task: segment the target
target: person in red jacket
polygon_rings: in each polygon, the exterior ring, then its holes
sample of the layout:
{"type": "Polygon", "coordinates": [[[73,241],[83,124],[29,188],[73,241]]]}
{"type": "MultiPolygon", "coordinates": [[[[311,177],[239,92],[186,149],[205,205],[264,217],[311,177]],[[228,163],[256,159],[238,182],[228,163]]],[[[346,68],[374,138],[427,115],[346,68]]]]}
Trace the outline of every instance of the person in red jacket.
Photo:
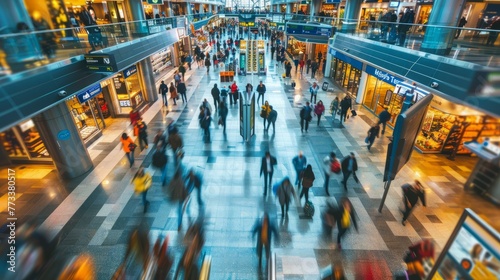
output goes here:
{"type": "Polygon", "coordinates": [[[232,85],[230,87],[231,92],[230,99],[230,103],[232,106],[233,102],[234,102],[235,105],[238,97],[238,87],[236,83],[236,81],[234,81],[232,85]]]}
{"type": "Polygon", "coordinates": [[[140,112],[135,108],[133,108],[129,115],[129,116],[132,126],[135,126],[138,119],[139,120],[141,117],[140,112]]]}
{"type": "Polygon", "coordinates": [[[303,73],[303,69],[305,65],[305,62],[302,58],[299,62],[300,73],[302,74],[303,73]]]}
{"type": "Polygon", "coordinates": [[[314,113],[317,117],[317,124],[319,127],[321,117],[323,114],[325,110],[325,108],[322,101],[321,100],[315,105],[314,109],[314,113]]]}

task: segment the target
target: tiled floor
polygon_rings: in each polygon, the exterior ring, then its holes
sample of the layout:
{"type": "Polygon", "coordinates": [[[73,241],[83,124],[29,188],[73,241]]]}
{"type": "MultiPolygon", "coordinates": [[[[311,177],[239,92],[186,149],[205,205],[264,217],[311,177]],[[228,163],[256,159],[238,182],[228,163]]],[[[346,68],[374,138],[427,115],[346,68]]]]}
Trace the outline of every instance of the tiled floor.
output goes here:
{"type": "MultiPolygon", "coordinates": [[[[385,137],[378,138],[370,153],[363,142],[369,124],[375,120],[374,116],[358,105],[358,117],[351,117],[341,130],[331,116],[322,119],[319,127],[312,121],[308,133],[301,133],[298,118],[300,106],[306,101],[310,77],[298,75],[292,78],[299,84],[293,90],[281,77],[282,69],[270,66],[268,76],[237,76],[238,85],[250,82],[255,85],[261,78],[267,86],[266,98],[278,113],[275,132],[264,133],[261,119],[256,111],[255,136],[248,142],[244,142],[239,134],[239,114],[237,106],[230,106],[226,135],[214,122],[211,128],[211,142],[205,143],[197,122],[198,106],[204,98],[212,102],[210,90],[218,80],[217,71],[209,74],[195,66],[187,75],[189,103],[170,108],[168,113],[156,101],[144,115],[152,139],[157,129],[165,127],[167,117],[176,120],[184,139],[186,153],[183,162],[186,166],[195,168],[204,175],[203,198],[206,204],[207,236],[204,252],[213,256],[211,279],[264,279],[266,274],[258,266],[250,230],[255,220],[267,210],[278,226],[281,238],[273,245],[277,258],[277,279],[316,279],[322,269],[332,263],[342,265],[347,275],[353,276],[356,262],[370,262],[376,266],[379,279],[390,279],[393,273],[401,272],[402,255],[410,244],[423,238],[433,238],[440,249],[444,245],[463,209],[469,206],[499,230],[498,209],[481,198],[464,192],[462,186],[476,160],[468,157],[452,162],[439,155],[424,155],[414,152],[411,160],[402,170],[392,185],[382,213],[377,211],[383,192],[382,173],[388,141],[385,137]],[[278,159],[278,168],[274,175],[274,183],[286,176],[295,177],[291,161],[299,150],[303,151],[317,177],[309,197],[316,207],[314,219],[304,219],[299,202],[292,203],[288,219],[279,219],[281,212],[274,196],[263,197],[262,179],[258,176],[260,159],[267,149],[278,159]],[[327,199],[334,200],[347,195],[355,207],[359,221],[359,231],[346,234],[342,251],[336,249],[336,243],[322,235],[322,224],[319,217],[327,199]],[[332,150],[341,158],[353,150],[358,158],[360,185],[350,180],[347,193],[340,186],[338,176],[333,176],[330,183],[331,198],[327,198],[323,189],[322,159],[332,150]],[[418,207],[404,228],[400,223],[401,192],[399,186],[418,177],[427,187],[427,207],[418,207]]],[[[183,249],[183,237],[189,220],[195,218],[201,210],[194,198],[190,206],[190,215],[185,216],[183,230],[177,232],[177,205],[167,201],[158,182],[160,174],[153,169],[155,183],[147,195],[152,204],[145,214],[142,210],[141,198],[134,196],[130,180],[137,168],[129,169],[125,157],[117,144],[120,133],[131,129],[124,120],[115,122],[104,132],[104,136],[89,149],[94,160],[99,159],[95,169],[85,176],[68,182],[59,179],[56,172],[50,167],[19,166],[17,215],[20,220],[35,219],[51,230],[53,236],[60,235],[59,254],[70,256],[87,251],[96,259],[98,279],[109,279],[122,259],[129,233],[134,226],[144,223],[150,226],[152,236],[165,235],[170,236],[172,252],[178,259],[183,249]]],[[[150,167],[152,148],[136,154],[137,164],[150,167]]],[[[328,107],[335,94],[320,92],[318,98],[328,107]]],[[[0,203],[4,206],[6,183],[2,179],[0,203]]],[[[6,220],[6,212],[1,212],[0,219],[6,220]]]]}

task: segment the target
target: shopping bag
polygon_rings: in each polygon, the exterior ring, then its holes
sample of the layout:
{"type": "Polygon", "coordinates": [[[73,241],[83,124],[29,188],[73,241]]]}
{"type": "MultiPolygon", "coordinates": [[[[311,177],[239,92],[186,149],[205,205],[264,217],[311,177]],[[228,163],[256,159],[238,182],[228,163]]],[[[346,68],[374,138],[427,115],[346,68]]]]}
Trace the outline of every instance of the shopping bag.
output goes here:
{"type": "Polygon", "coordinates": [[[272,189],[275,196],[276,194],[277,196],[277,192],[281,184],[281,182],[276,183],[274,184],[272,189]]]}
{"type": "Polygon", "coordinates": [[[366,137],[364,141],[366,144],[369,144],[369,137],[366,137]]]}

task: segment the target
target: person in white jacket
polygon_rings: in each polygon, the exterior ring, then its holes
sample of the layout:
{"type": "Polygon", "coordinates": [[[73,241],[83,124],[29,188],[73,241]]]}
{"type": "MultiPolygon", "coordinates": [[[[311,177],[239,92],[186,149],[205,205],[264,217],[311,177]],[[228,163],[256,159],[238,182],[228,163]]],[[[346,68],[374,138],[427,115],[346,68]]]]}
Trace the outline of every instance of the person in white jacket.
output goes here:
{"type": "Polygon", "coordinates": [[[333,152],[331,152],[330,155],[326,156],[323,160],[323,164],[325,176],[324,188],[327,195],[328,196],[330,196],[328,188],[329,184],[330,177],[332,174],[331,166],[332,162],[337,161],[336,156],[337,155],[333,152]]]}

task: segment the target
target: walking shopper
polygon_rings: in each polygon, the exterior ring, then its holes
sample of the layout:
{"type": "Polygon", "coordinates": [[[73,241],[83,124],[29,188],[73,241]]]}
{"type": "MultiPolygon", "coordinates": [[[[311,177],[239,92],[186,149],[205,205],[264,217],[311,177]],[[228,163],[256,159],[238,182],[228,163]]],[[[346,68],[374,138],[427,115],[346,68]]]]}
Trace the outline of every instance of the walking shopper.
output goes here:
{"type": "Polygon", "coordinates": [[[342,249],[341,240],[343,236],[351,227],[352,224],[358,232],[358,227],[357,225],[355,212],[353,207],[351,203],[348,198],[342,198],[339,208],[336,212],[336,218],[338,229],[337,245],[338,249],[342,249]]]}
{"type": "Polygon", "coordinates": [[[419,200],[419,198],[425,208],[426,204],[425,193],[423,186],[418,180],[415,180],[414,184],[405,184],[402,186],[403,196],[403,202],[405,207],[405,211],[401,211],[403,215],[402,224],[404,226],[409,216],[419,200]]]}
{"type": "Polygon", "coordinates": [[[368,134],[366,139],[365,142],[367,142],[368,146],[367,145],[368,150],[370,150],[375,140],[375,138],[378,138],[379,136],[380,128],[379,124],[377,124],[373,126],[368,130],[368,134]]]}
{"type": "Polygon", "coordinates": [[[335,118],[335,117],[338,111],[339,107],[339,99],[338,97],[334,97],[336,98],[331,102],[330,107],[330,115],[331,113],[334,120],[335,118]]]}
{"type": "Polygon", "coordinates": [[[187,179],[186,186],[188,190],[188,193],[191,193],[195,188],[197,191],[197,201],[199,206],[203,206],[204,204],[202,200],[202,196],[201,192],[202,184],[203,183],[201,174],[200,174],[193,169],[190,169],[187,179]]]}
{"type": "Polygon", "coordinates": [[[386,124],[391,118],[392,117],[389,111],[388,112],[388,107],[385,106],[383,111],[379,114],[379,120],[378,124],[382,124],[382,134],[386,133],[385,132],[386,126],[386,124]]]}
{"type": "Polygon", "coordinates": [[[315,77],[315,75],[318,69],[319,69],[319,65],[317,61],[312,61],[311,66],[311,78],[314,79],[315,77]]]}
{"type": "Polygon", "coordinates": [[[202,105],[203,106],[200,106],[199,120],[200,126],[203,129],[204,133],[205,141],[208,142],[210,141],[210,131],[211,115],[210,110],[206,107],[202,105]]]}
{"type": "Polygon", "coordinates": [[[207,74],[209,74],[209,71],[211,64],[209,56],[207,57],[206,57],[205,61],[205,65],[207,68],[207,74]]]}
{"type": "Polygon", "coordinates": [[[288,177],[285,177],[279,186],[277,190],[276,194],[278,197],[281,208],[282,213],[281,217],[282,219],[286,216],[288,219],[288,215],[289,205],[292,197],[296,197],[296,194],[294,189],[288,177]]]}
{"type": "Polygon", "coordinates": [[[178,130],[174,125],[173,128],[169,131],[168,140],[167,138],[168,143],[170,146],[174,155],[174,161],[176,168],[180,162],[180,160],[182,157],[182,153],[183,141],[181,136],[178,132],[178,130]]]}
{"type": "Polygon", "coordinates": [[[182,101],[183,103],[187,103],[187,98],[186,93],[187,89],[184,81],[182,79],[178,84],[177,88],[177,92],[181,95],[182,101]]]}
{"type": "Polygon", "coordinates": [[[162,79],[160,86],[159,87],[159,94],[163,95],[162,96],[163,106],[168,106],[168,98],[167,100],[168,87],[164,82],[162,79]]]}
{"type": "Polygon", "coordinates": [[[263,247],[265,250],[266,258],[266,262],[269,261],[270,254],[270,250],[272,238],[273,234],[276,239],[280,238],[279,237],[278,232],[275,225],[271,221],[268,214],[265,213],[263,218],[257,221],[253,227],[252,232],[253,237],[258,234],[257,238],[257,242],[256,249],[259,260],[259,268],[262,264],[262,255],[263,247]]]}
{"type": "Polygon", "coordinates": [[[273,135],[275,132],[275,123],[277,119],[277,111],[273,109],[273,106],[270,106],[270,110],[271,110],[268,116],[267,120],[268,122],[266,130],[267,132],[269,129],[269,127],[272,123],[273,129],[273,135]]]}
{"type": "Polygon", "coordinates": [[[139,145],[141,149],[141,152],[144,148],[147,149],[148,149],[148,142],[147,125],[144,123],[142,118],[139,118],[136,123],[136,124],[134,128],[134,135],[139,137],[139,145]]]}
{"type": "Polygon", "coordinates": [[[292,163],[296,172],[296,176],[295,185],[299,188],[300,188],[302,179],[302,173],[305,169],[307,165],[307,158],[304,156],[302,151],[299,151],[298,155],[296,156],[292,159],[292,163]]]}
{"type": "Polygon", "coordinates": [[[274,171],[274,166],[277,165],[277,161],[275,157],[271,155],[269,151],[267,151],[261,161],[261,163],[260,176],[264,175],[264,195],[265,197],[267,195],[268,183],[270,188],[272,185],[272,178],[274,171]]]}
{"type": "Polygon", "coordinates": [[[140,167],[137,172],[134,176],[132,180],[132,182],[134,185],[134,190],[136,195],[141,195],[142,197],[143,204],[144,208],[144,214],[147,210],[149,203],[149,202],[146,197],[148,189],[151,187],[152,181],[152,177],[146,172],[145,171],[143,167],[140,167]]]}
{"type": "Polygon", "coordinates": [[[223,126],[223,133],[226,133],[226,121],[228,113],[228,109],[225,102],[221,101],[220,104],[218,113],[219,115],[219,124],[223,126]]]}
{"type": "Polygon", "coordinates": [[[266,87],[263,83],[261,80],[259,84],[256,89],[258,93],[257,104],[258,104],[261,97],[262,97],[262,105],[264,102],[264,96],[266,91],[266,87]]]}
{"type": "Polygon", "coordinates": [[[236,83],[236,81],[234,81],[232,85],[230,87],[231,92],[230,101],[231,106],[234,102],[235,105],[238,98],[238,87],[236,83]]]}
{"type": "Polygon", "coordinates": [[[356,175],[356,172],[358,168],[357,161],[353,152],[351,152],[350,155],[344,158],[341,163],[341,167],[343,175],[343,180],[342,182],[346,191],[347,191],[347,181],[351,174],[352,174],[356,183],[360,183],[356,175]]]}
{"type": "Polygon", "coordinates": [[[347,96],[341,101],[340,105],[341,109],[340,121],[342,124],[342,120],[344,123],[348,117],[348,115],[347,115],[352,106],[351,100],[349,96],[347,96]]]}
{"type": "Polygon", "coordinates": [[[218,105],[220,101],[220,91],[217,87],[217,84],[214,84],[214,86],[211,91],[211,94],[213,98],[214,102],[215,111],[217,111],[218,105]]]}
{"type": "Polygon", "coordinates": [[[306,102],[306,103],[305,107],[304,105],[300,112],[300,119],[301,131],[303,134],[305,128],[306,133],[308,130],[309,123],[312,119],[312,114],[311,116],[312,109],[309,102],[306,102]]]}
{"type": "Polygon", "coordinates": [[[299,199],[301,199],[303,195],[304,197],[305,195],[306,202],[308,202],[309,194],[309,190],[313,185],[314,179],[315,181],[315,176],[311,166],[309,163],[306,168],[302,176],[302,188],[303,186],[299,199]]]}
{"type": "Polygon", "coordinates": [[[340,172],[340,164],[338,161],[334,152],[331,152],[330,154],[323,159],[323,166],[325,175],[324,188],[327,195],[328,196],[330,195],[328,190],[330,178],[333,172],[338,173],[340,172]],[[338,172],[337,170],[336,168],[338,168],[338,172]]]}
{"type": "Polygon", "coordinates": [[[269,104],[267,100],[262,107],[261,105],[261,110],[260,115],[263,119],[263,123],[264,131],[266,128],[266,121],[271,111],[270,105],[269,104]]]}
{"type": "Polygon", "coordinates": [[[128,136],[127,133],[123,133],[120,139],[120,142],[121,140],[123,150],[126,154],[127,158],[129,161],[130,166],[131,168],[134,162],[134,153],[135,149],[137,146],[131,138],[131,137],[128,136]]]}
{"type": "Polygon", "coordinates": [[[152,165],[157,168],[160,169],[161,173],[161,180],[162,186],[166,184],[167,170],[167,165],[168,159],[166,155],[167,144],[166,138],[164,134],[164,131],[160,129],[155,137],[153,142],[155,147],[155,151],[152,157],[152,165]]]}
{"type": "Polygon", "coordinates": [[[305,65],[305,61],[302,59],[299,61],[300,73],[303,74],[303,70],[305,65]]]}
{"type": "Polygon", "coordinates": [[[317,83],[315,82],[313,82],[313,83],[309,89],[311,96],[310,100],[312,104],[316,104],[317,92],[318,94],[319,87],[317,83]]]}
{"type": "Polygon", "coordinates": [[[176,103],[176,101],[178,97],[177,90],[173,82],[171,82],[169,90],[170,94],[171,99],[172,98],[174,105],[178,105],[176,103]]]}
{"type": "Polygon", "coordinates": [[[323,114],[325,110],[325,108],[322,101],[321,100],[315,105],[314,110],[314,112],[317,117],[317,126],[319,126],[321,117],[323,114]]]}
{"type": "Polygon", "coordinates": [[[227,100],[228,92],[228,88],[224,85],[220,91],[220,101],[225,103],[226,107],[227,105],[227,100]]]}

